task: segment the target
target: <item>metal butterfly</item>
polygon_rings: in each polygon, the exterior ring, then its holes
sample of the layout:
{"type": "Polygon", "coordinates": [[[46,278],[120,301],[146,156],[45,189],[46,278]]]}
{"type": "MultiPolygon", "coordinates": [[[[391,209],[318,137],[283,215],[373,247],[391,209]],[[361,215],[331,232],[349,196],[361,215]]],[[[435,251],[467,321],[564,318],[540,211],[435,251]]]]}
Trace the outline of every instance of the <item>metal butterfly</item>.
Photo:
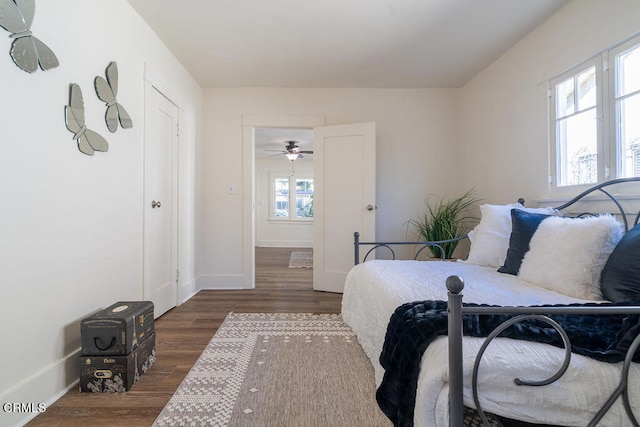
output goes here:
{"type": "Polygon", "coordinates": [[[69,105],[65,105],[66,128],[74,134],[73,139],[77,140],[78,147],[81,152],[88,155],[94,155],[94,151],[99,151],[104,152],[108,151],[108,142],[102,136],[86,127],[85,123],[83,96],[80,87],[73,82],[70,86],[70,92],[69,105]]]}
{"type": "Polygon", "coordinates": [[[39,66],[42,70],[46,70],[57,67],[59,64],[57,57],[49,47],[33,35],[30,29],[35,13],[35,0],[0,0],[0,26],[11,33],[10,38],[14,39],[10,51],[10,55],[17,66],[23,70],[30,73],[36,72],[39,66]]]}
{"type": "Polygon", "coordinates": [[[105,119],[107,127],[110,132],[115,133],[118,127],[118,120],[122,128],[130,128],[133,126],[132,119],[124,108],[116,99],[118,88],[118,71],[116,62],[110,62],[106,69],[106,80],[100,76],[95,77],[94,82],[96,93],[99,99],[106,103],[107,107],[105,115],[105,119]]]}

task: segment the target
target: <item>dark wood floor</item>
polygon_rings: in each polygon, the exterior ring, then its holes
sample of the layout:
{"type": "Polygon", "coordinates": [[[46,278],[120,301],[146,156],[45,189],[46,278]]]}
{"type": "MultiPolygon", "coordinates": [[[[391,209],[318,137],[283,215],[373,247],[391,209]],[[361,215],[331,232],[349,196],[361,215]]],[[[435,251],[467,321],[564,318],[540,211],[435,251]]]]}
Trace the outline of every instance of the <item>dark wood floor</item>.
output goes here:
{"type": "Polygon", "coordinates": [[[157,339],[157,363],[127,393],[81,393],[76,389],[69,392],[32,421],[28,426],[62,426],[66,427],[81,426],[150,426],[186,375],[229,312],[288,312],[339,313],[342,295],[312,291],[312,268],[287,268],[291,248],[256,248],[256,289],[237,291],[202,291],[179,307],[173,309],[156,320],[155,326],[157,339]]]}

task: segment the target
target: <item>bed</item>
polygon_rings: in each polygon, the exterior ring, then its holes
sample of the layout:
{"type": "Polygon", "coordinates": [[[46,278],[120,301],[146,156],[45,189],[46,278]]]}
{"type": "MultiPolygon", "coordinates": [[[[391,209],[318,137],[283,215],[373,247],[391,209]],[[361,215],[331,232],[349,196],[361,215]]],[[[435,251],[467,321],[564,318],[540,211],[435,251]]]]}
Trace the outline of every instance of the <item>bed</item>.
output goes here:
{"type": "MultiPolygon", "coordinates": [[[[583,320],[596,313],[640,324],[640,307],[635,305],[640,298],[640,275],[626,269],[626,279],[600,289],[599,285],[615,255],[628,268],[629,254],[640,267],[640,226],[636,226],[640,213],[629,215],[618,199],[630,200],[634,197],[615,197],[611,191],[627,186],[637,195],[640,177],[611,181],[591,188],[556,209],[530,210],[511,205],[504,207],[485,205],[480,223],[470,234],[471,250],[466,261],[368,260],[360,264],[359,247],[387,248],[394,243],[360,242],[356,236],[356,265],[347,276],[342,305],[342,317],[353,330],[374,368],[380,403],[386,413],[385,398],[400,396],[398,406],[414,405],[399,416],[390,416],[395,425],[436,426],[463,425],[465,408],[473,408],[486,425],[493,421],[488,414],[496,415],[498,420],[548,425],[584,426],[589,425],[613,426],[638,425],[633,414],[640,414],[640,365],[629,361],[604,362],[593,357],[593,353],[575,354],[581,343],[567,351],[565,341],[559,347],[534,341],[493,336],[488,332],[476,337],[462,336],[463,315],[485,320],[488,312],[509,318],[518,313],[534,317],[510,327],[520,331],[520,325],[538,321],[555,328],[548,320],[561,312],[583,320]],[[415,378],[395,377],[390,367],[385,370],[380,361],[393,361],[395,348],[389,351],[390,333],[395,316],[407,306],[412,310],[424,306],[424,300],[433,304],[419,313],[421,319],[437,305],[447,322],[445,330],[432,337],[415,362],[419,369],[415,378]],[[502,224],[501,248],[496,251],[495,242],[488,244],[481,236],[490,208],[510,212],[509,225],[502,224]],[[613,203],[615,215],[590,215],[571,218],[560,215],[595,195],[613,203]],[[526,380],[547,380],[543,386],[517,385],[515,378],[526,380]],[[573,242],[566,235],[575,227],[585,237],[573,242]],[[556,235],[562,243],[551,249],[541,244],[556,235]],[[559,265],[559,249],[572,256],[559,265]],[[513,260],[519,257],[517,271],[502,271],[505,265],[513,270],[513,260]],[[394,377],[396,382],[389,387],[387,377],[394,377]],[[619,257],[624,242],[626,257],[619,257]],[[403,388],[411,389],[406,400],[403,388]],[[522,240],[526,240],[527,249],[523,253],[522,240]],[[495,257],[504,248],[506,254],[495,257]],[[536,226],[526,223],[533,218],[536,226]]],[[[639,342],[633,341],[635,329],[631,328],[624,338],[632,356],[639,342]]],[[[394,328],[407,329],[405,318],[395,322],[394,328]]],[[[564,339],[564,330],[554,335],[564,339]]]]}

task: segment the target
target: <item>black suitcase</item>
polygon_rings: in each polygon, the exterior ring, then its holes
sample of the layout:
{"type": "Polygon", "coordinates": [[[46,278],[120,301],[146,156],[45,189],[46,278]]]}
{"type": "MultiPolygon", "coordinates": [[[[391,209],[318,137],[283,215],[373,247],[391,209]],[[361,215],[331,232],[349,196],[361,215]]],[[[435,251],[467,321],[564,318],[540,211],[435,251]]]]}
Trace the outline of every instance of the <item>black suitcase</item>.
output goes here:
{"type": "Polygon", "coordinates": [[[139,379],[156,361],[155,333],[152,333],[130,353],[126,355],[84,355],[79,357],[80,379],[80,392],[119,392],[128,391],[139,379]]]}
{"type": "Polygon", "coordinates": [[[83,355],[126,355],[132,352],[137,346],[154,332],[154,307],[151,301],[126,302],[116,303],[83,320],[81,324],[81,342],[83,355]]]}

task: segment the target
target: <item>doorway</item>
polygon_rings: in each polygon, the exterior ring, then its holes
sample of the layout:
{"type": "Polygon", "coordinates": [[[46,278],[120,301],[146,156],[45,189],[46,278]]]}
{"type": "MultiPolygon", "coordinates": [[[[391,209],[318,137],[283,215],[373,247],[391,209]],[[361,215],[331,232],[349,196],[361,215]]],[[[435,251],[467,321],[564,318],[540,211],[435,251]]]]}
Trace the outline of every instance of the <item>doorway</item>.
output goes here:
{"type": "MultiPolygon", "coordinates": [[[[259,208],[256,196],[257,191],[256,178],[256,150],[255,137],[257,129],[311,129],[315,127],[324,125],[324,116],[290,115],[243,115],[243,216],[242,221],[244,230],[242,246],[243,254],[243,289],[255,289],[256,247],[256,221],[259,208]]],[[[281,160],[287,171],[291,171],[290,161],[281,160]]],[[[276,149],[282,149],[279,144],[276,149]]],[[[293,170],[295,175],[295,164],[293,170]]]]}
{"type": "Polygon", "coordinates": [[[243,231],[243,289],[255,289],[255,247],[256,239],[255,220],[256,214],[255,191],[255,133],[257,128],[301,128],[314,129],[314,135],[317,139],[314,146],[314,189],[316,196],[314,200],[314,262],[314,289],[341,293],[344,285],[344,279],[351,267],[352,255],[347,253],[353,249],[352,231],[359,231],[365,240],[375,241],[375,175],[375,122],[324,126],[324,116],[258,116],[248,115],[243,117],[243,231]],[[332,173],[323,173],[328,166],[332,173]]]}
{"type": "Polygon", "coordinates": [[[313,214],[314,190],[313,181],[314,177],[313,162],[313,129],[273,128],[256,128],[254,133],[255,155],[255,215],[256,247],[292,247],[313,248],[313,214]]]}
{"type": "Polygon", "coordinates": [[[294,128],[255,128],[254,133],[255,171],[255,229],[256,237],[255,260],[255,288],[270,287],[279,284],[312,289],[312,270],[307,264],[312,263],[313,237],[313,178],[313,130],[294,128]],[[305,266],[299,266],[301,261],[305,261],[305,266]]]}

